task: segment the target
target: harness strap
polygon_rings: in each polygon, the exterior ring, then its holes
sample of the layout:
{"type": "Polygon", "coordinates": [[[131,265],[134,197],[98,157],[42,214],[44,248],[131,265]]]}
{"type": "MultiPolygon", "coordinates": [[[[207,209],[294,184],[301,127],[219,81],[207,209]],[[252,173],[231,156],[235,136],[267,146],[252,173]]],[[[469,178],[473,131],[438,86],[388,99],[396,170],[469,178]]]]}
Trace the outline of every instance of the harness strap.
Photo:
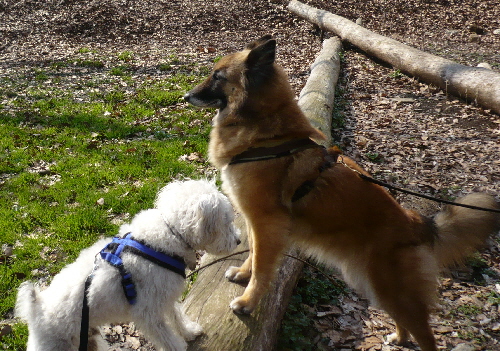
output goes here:
{"type": "MultiPolygon", "coordinates": [[[[258,161],[270,160],[291,155],[305,150],[311,148],[322,148],[324,156],[324,161],[318,168],[319,175],[337,162],[338,154],[330,154],[325,147],[316,143],[308,138],[289,141],[273,147],[263,147],[251,148],[233,157],[229,163],[229,165],[258,161]]],[[[297,188],[292,196],[291,201],[294,202],[299,200],[305,196],[314,188],[317,177],[305,181],[297,188]]]]}
{"type": "MultiPolygon", "coordinates": [[[[292,196],[291,201],[295,202],[299,200],[305,196],[311,191],[312,191],[315,186],[315,182],[317,178],[316,178],[304,181],[296,190],[292,196]]],[[[336,164],[339,154],[335,153],[334,154],[330,154],[325,147],[318,145],[318,146],[322,147],[324,156],[324,160],[322,164],[318,168],[318,172],[319,172],[318,176],[324,171],[336,164]]]]}
{"type": "Polygon", "coordinates": [[[171,270],[185,278],[185,272],[186,266],[183,260],[179,258],[168,255],[158,251],[152,249],[139,241],[135,240],[130,240],[132,241],[127,242],[127,246],[124,248],[124,252],[129,251],[134,253],[164,268],[171,270]]]}
{"type": "Polygon", "coordinates": [[[269,160],[291,155],[298,152],[311,148],[323,147],[308,138],[304,139],[300,139],[292,140],[276,146],[270,147],[263,147],[251,148],[233,157],[228,165],[257,161],[269,160]]]}
{"type": "MultiPolygon", "coordinates": [[[[131,252],[148,260],[162,267],[170,270],[186,278],[185,271],[186,266],[182,259],[170,256],[152,249],[143,243],[133,239],[131,233],[127,233],[124,238],[114,237],[100,252],[101,257],[119,270],[122,279],[121,283],[126,297],[130,304],[135,304],[137,295],[131,274],[125,268],[121,256],[123,252],[131,252]]],[[[97,264],[96,262],[92,273],[86,278],[85,283],[82,311],[80,334],[80,338],[79,351],[88,351],[89,314],[88,297],[88,291],[92,281],[97,264]]]]}
{"type": "Polygon", "coordinates": [[[109,243],[101,250],[100,254],[102,258],[118,269],[122,278],[121,282],[124,293],[128,301],[132,305],[136,303],[136,298],[137,294],[135,290],[135,286],[132,280],[131,274],[127,272],[123,264],[121,257],[122,253],[129,241],[131,241],[131,233],[128,233],[124,238],[114,237],[111,243],[109,243]],[[117,244],[119,245],[112,245],[117,244]]]}

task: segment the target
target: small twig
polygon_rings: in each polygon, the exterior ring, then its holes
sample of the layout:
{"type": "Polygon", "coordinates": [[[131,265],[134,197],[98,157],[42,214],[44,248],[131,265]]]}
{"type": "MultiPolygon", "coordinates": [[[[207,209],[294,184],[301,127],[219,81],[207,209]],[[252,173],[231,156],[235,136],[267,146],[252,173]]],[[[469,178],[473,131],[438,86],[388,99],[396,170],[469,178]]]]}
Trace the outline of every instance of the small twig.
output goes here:
{"type": "MultiPolygon", "coordinates": [[[[310,263],[305,260],[295,256],[288,254],[283,254],[283,255],[299,261],[307,265],[315,270],[325,277],[327,279],[333,284],[337,286],[340,284],[325,272],[316,266],[310,263]]],[[[186,278],[188,278],[202,270],[214,264],[225,260],[231,257],[245,253],[249,252],[248,248],[247,250],[240,251],[220,258],[213,261],[205,265],[201,266],[186,276],[186,278]]]]}
{"type": "Polygon", "coordinates": [[[247,250],[240,251],[220,258],[213,261],[205,265],[201,266],[190,273],[186,276],[186,279],[189,278],[196,273],[197,273],[205,268],[206,268],[214,264],[225,260],[231,257],[248,252],[249,252],[248,248],[247,250]]]}
{"type": "Polygon", "coordinates": [[[282,254],[285,256],[292,258],[301,262],[307,265],[312,268],[318,272],[331,282],[333,284],[336,286],[339,286],[339,283],[325,272],[316,266],[310,263],[305,260],[295,256],[288,254],[282,254]]]}

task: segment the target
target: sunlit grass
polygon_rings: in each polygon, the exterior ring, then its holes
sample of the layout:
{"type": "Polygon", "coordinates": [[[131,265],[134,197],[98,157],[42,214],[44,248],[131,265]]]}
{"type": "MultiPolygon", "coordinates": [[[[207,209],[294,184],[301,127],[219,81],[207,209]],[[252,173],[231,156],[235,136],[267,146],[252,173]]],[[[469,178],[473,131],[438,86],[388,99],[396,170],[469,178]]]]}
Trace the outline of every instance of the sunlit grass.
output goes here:
{"type": "MultiPolygon", "coordinates": [[[[13,248],[13,255],[0,256],[0,319],[11,318],[15,301],[16,290],[21,282],[28,279],[46,283],[65,265],[73,260],[82,249],[101,237],[115,235],[119,225],[141,210],[152,207],[157,190],[173,179],[202,176],[209,165],[204,160],[193,162],[183,160],[180,156],[194,152],[205,154],[210,126],[205,111],[195,110],[182,103],[182,94],[204,77],[206,69],[192,65],[179,72],[163,71],[161,76],[142,76],[133,69],[134,52],[122,52],[116,56],[114,65],[105,57],[100,57],[92,50],[83,47],[77,54],[90,56],[86,58],[70,58],[66,61],[47,63],[46,67],[23,67],[18,72],[0,78],[0,205],[1,246],[13,248]],[[78,69],[84,69],[86,74],[79,74],[78,69]],[[67,69],[72,74],[61,74],[67,69]]],[[[23,350],[27,334],[24,324],[16,324],[12,333],[0,339],[0,350],[23,350]]]]}

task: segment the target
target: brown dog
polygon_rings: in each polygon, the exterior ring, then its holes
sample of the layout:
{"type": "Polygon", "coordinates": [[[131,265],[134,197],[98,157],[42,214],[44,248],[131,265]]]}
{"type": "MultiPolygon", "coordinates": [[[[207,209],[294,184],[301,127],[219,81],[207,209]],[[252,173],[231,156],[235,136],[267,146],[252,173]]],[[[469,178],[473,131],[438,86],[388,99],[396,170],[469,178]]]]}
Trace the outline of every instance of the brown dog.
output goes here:
{"type": "MultiPolygon", "coordinates": [[[[338,155],[315,144],[308,138],[322,139],[323,135],[310,124],[298,106],[284,70],[274,63],[276,42],[267,36],[248,45],[246,49],[223,57],[215,66],[211,75],[203,82],[185,95],[186,100],[196,106],[218,108],[210,138],[209,160],[221,170],[224,190],[246,219],[252,253],[241,267],[231,267],[226,274],[227,279],[237,282],[249,282],[243,295],[232,301],[231,308],[237,313],[251,313],[272,281],[283,250],[292,242],[317,259],[340,268],[346,281],[388,312],[396,322],[397,330],[395,341],[401,343],[407,341],[410,332],[424,351],[438,350],[428,321],[429,313],[436,293],[437,275],[440,269],[461,259],[483,243],[498,226],[499,217],[492,213],[452,206],[430,220],[403,208],[383,188],[361,179],[356,171],[365,172],[349,158],[342,156],[342,163],[334,161],[338,155]]],[[[484,194],[471,194],[458,201],[492,209],[499,207],[493,198],[484,194]]]]}

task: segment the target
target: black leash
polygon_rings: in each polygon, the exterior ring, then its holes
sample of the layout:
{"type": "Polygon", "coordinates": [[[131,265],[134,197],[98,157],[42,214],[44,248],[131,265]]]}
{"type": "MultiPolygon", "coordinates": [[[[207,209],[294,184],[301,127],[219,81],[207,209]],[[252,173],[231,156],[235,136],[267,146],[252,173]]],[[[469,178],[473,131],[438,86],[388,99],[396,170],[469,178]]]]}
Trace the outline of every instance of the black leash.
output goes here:
{"type": "MultiPolygon", "coordinates": [[[[291,258],[299,261],[315,270],[322,275],[332,283],[336,286],[340,286],[339,281],[332,277],[315,265],[310,263],[306,260],[290,254],[282,253],[283,256],[291,258]]],[[[233,253],[215,260],[198,268],[186,276],[189,278],[202,270],[222,261],[224,261],[234,256],[249,252],[251,250],[248,249],[233,253]]]]}
{"type": "Polygon", "coordinates": [[[485,211],[489,212],[500,213],[500,209],[489,208],[485,208],[472,205],[463,204],[437,198],[427,195],[411,191],[406,189],[400,188],[373,178],[362,173],[357,170],[350,167],[343,161],[341,156],[339,155],[340,163],[358,174],[361,178],[372,183],[385,187],[389,189],[397,191],[411,195],[427,199],[433,201],[454,206],[457,206],[471,209],[485,211]]]}
{"type": "Polygon", "coordinates": [[[88,351],[88,343],[89,321],[89,315],[88,294],[88,290],[92,281],[93,277],[93,273],[86,278],[85,282],[84,295],[82,309],[81,325],[80,334],[80,340],[79,351],[88,351]]]}

